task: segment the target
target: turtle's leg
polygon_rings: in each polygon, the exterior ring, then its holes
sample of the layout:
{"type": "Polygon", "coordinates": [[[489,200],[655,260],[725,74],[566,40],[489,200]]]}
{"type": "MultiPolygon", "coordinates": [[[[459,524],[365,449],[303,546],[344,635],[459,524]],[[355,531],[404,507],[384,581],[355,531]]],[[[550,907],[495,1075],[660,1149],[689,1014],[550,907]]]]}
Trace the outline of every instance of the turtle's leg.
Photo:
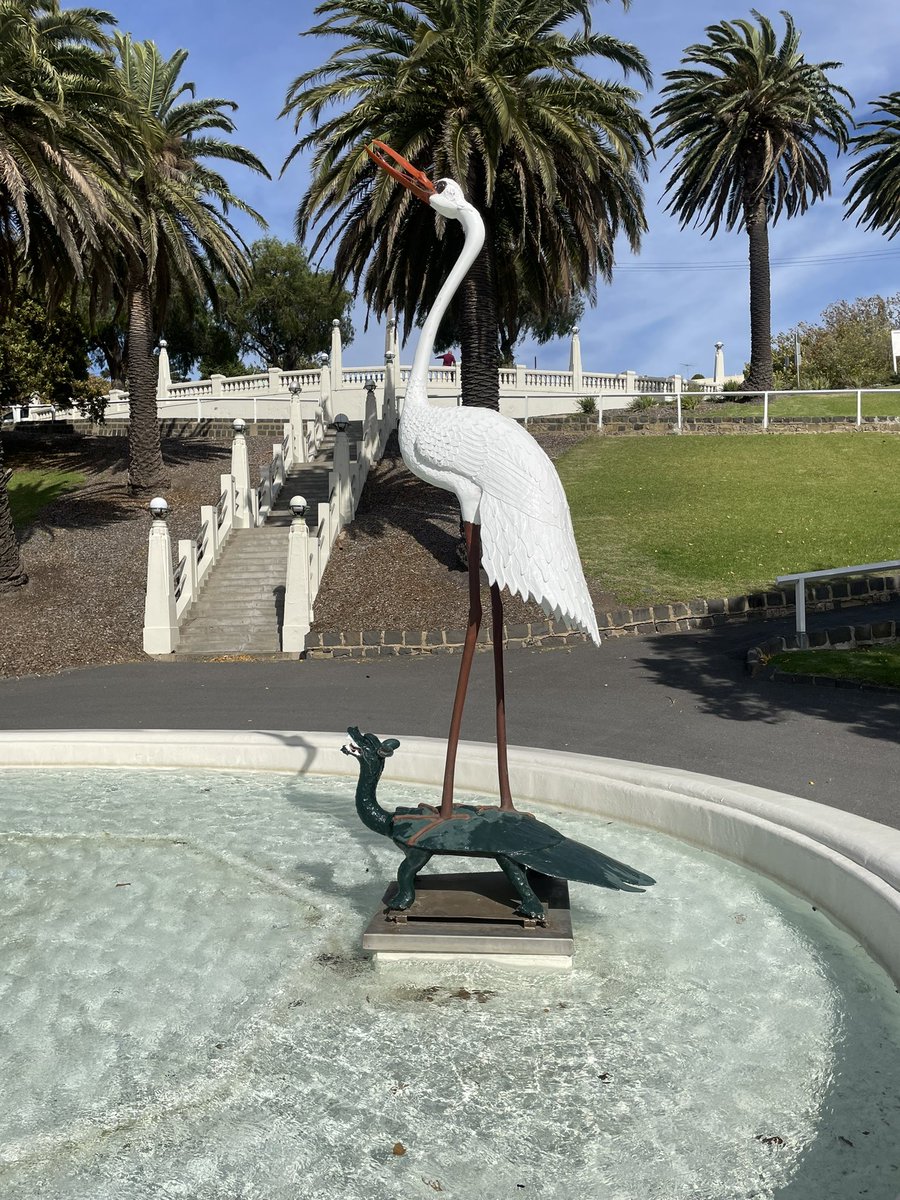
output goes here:
{"type": "Polygon", "coordinates": [[[518,863],[506,855],[498,854],[495,859],[520,898],[520,905],[515,911],[519,914],[545,923],[545,913],[542,903],[529,885],[525,871],[518,863]]]}
{"type": "Polygon", "coordinates": [[[425,866],[432,856],[432,852],[416,847],[404,847],[405,859],[401,862],[397,875],[397,891],[387,906],[386,911],[401,910],[408,909],[413,903],[415,899],[415,878],[419,871],[425,866]]]}

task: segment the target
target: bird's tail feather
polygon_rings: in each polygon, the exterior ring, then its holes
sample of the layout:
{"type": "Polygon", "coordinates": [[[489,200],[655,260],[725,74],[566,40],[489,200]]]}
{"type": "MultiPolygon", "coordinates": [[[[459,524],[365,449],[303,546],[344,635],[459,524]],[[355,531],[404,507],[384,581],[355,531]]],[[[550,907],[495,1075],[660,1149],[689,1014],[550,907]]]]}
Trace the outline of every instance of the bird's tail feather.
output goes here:
{"type": "Polygon", "coordinates": [[[570,839],[565,839],[550,848],[530,850],[512,855],[517,862],[546,874],[617,890],[640,892],[656,882],[653,878],[590,847],[570,839]]]}

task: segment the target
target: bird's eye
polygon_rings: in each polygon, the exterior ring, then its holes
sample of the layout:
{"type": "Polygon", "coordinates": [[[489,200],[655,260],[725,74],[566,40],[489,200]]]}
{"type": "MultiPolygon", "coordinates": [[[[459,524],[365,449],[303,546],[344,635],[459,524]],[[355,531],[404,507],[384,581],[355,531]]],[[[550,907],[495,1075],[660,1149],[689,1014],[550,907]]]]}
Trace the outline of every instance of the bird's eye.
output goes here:
{"type": "Polygon", "coordinates": [[[447,180],[441,180],[436,183],[435,188],[435,193],[442,193],[445,189],[447,185],[447,180]]]}

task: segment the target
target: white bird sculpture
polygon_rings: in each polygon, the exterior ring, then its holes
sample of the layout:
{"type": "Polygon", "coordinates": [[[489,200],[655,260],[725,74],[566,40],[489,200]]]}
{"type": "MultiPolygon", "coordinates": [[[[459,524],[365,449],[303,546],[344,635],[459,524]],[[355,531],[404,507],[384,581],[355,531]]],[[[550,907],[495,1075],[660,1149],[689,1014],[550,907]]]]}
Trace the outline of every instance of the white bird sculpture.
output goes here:
{"type": "Polygon", "coordinates": [[[460,221],[465,235],[464,246],[423,325],[407,387],[399,429],[400,450],[405,463],[416,476],[458,497],[468,553],[469,587],[469,619],[450,727],[440,814],[450,816],[456,756],[468,679],[482,617],[479,566],[483,566],[491,587],[500,807],[513,809],[507,769],[502,650],[503,621],[501,587],[540,604],[547,614],[585,632],[599,646],[598,627],[575,541],[567,499],[556,470],[545,452],[522,426],[494,410],[474,407],[435,407],[428,402],[427,382],[438,327],[453,297],[484,244],[484,221],[454,180],[442,179],[435,183],[382,141],[367,150],[375,162],[443,217],[460,221]]]}

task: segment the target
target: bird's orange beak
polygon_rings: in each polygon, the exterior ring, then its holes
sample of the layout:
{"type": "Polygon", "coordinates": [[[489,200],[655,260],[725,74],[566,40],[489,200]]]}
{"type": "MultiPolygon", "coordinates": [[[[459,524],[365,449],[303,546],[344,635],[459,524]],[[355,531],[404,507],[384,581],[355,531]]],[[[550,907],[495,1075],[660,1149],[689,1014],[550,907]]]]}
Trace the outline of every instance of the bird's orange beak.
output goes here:
{"type": "Polygon", "coordinates": [[[366,147],[366,151],[375,163],[403,185],[422,201],[427,203],[431,195],[436,192],[435,186],[425,174],[413,166],[403,157],[382,141],[375,140],[372,145],[366,147]]]}

